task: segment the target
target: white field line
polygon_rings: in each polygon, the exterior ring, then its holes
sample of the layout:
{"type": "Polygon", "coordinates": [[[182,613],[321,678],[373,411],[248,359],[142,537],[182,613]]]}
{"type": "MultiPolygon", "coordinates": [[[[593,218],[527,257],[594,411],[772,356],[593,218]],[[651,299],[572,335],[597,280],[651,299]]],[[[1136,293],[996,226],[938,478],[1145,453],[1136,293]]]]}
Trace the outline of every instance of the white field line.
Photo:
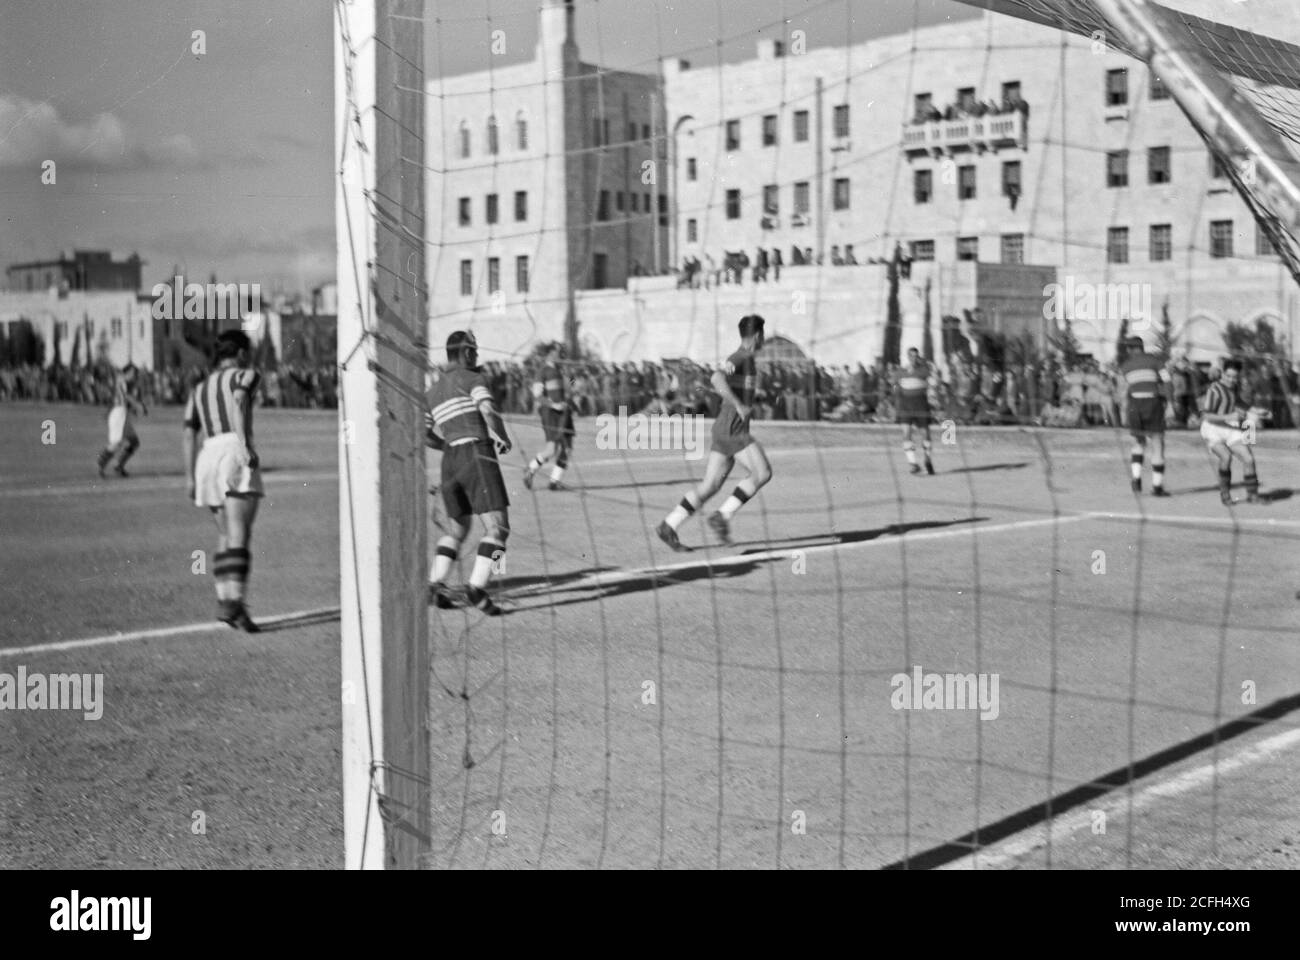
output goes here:
{"type": "MultiPolygon", "coordinates": [[[[1055,846],[1074,834],[1091,827],[1096,811],[1103,810],[1107,818],[1126,815],[1130,809],[1135,813],[1160,801],[1182,795],[1208,784],[1216,775],[1224,776],[1255,762],[1268,759],[1300,743],[1300,729],[1293,729],[1275,735],[1256,744],[1244,746],[1231,755],[1184,772],[1173,777],[1152,783],[1133,794],[1131,808],[1127,791],[1119,787],[1105,803],[1081,808],[1053,821],[1050,828],[1051,843],[1055,846]]],[[[1039,824],[986,849],[972,853],[938,869],[983,869],[1000,867],[1045,847],[1048,840],[1048,827],[1044,824],[1039,824]]]]}
{"type": "MultiPolygon", "coordinates": [[[[958,528],[905,533],[901,536],[887,535],[871,540],[787,548],[684,562],[665,566],[652,566],[589,575],[560,585],[565,591],[604,586],[657,574],[670,574],[674,571],[707,567],[724,567],[787,557],[798,551],[809,553],[906,543],[982,533],[994,533],[1033,528],[1057,523],[1064,524],[1092,518],[1090,514],[1084,513],[1054,518],[1039,518],[982,527],[972,524],[958,528]]],[[[214,621],[119,633],[105,636],[0,649],[0,659],[51,652],[225,630],[231,628],[214,621]]],[[[259,625],[270,626],[289,620],[337,616],[340,608],[320,608],[258,618],[259,625]]],[[[553,588],[548,584],[540,584],[502,594],[503,599],[514,599],[542,594],[553,588]]]]}
{"type": "MultiPolygon", "coordinates": [[[[35,484],[0,490],[0,499],[71,496],[85,496],[112,492],[126,494],[144,492],[175,491],[180,501],[185,502],[184,480],[181,476],[167,477],[146,476],[124,479],[114,478],[70,484],[35,484]]],[[[292,483],[306,484],[315,481],[338,481],[338,471],[330,470],[273,471],[263,475],[264,485],[275,486],[292,483]]]]}

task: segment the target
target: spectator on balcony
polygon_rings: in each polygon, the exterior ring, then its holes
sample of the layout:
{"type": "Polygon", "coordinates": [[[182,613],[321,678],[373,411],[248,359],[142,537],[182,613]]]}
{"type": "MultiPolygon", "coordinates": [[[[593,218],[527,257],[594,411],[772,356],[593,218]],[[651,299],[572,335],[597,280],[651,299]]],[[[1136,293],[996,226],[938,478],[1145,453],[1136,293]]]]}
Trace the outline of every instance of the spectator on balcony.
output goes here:
{"type": "Polygon", "coordinates": [[[845,265],[859,265],[855,257],[852,243],[845,246],[843,261],[845,265]]]}
{"type": "Polygon", "coordinates": [[[839,249],[839,245],[833,245],[831,249],[831,262],[833,266],[842,266],[844,262],[840,255],[839,249]]]}
{"type": "Polygon", "coordinates": [[[767,250],[761,247],[757,249],[755,264],[753,270],[755,283],[766,282],[769,265],[769,260],[767,250]]]}
{"type": "Polygon", "coordinates": [[[779,248],[773,248],[771,255],[771,262],[773,273],[774,282],[779,282],[781,269],[783,265],[782,255],[779,248]]]}
{"type": "Polygon", "coordinates": [[[791,265],[804,265],[805,261],[801,249],[796,246],[792,246],[791,257],[791,265]]]}

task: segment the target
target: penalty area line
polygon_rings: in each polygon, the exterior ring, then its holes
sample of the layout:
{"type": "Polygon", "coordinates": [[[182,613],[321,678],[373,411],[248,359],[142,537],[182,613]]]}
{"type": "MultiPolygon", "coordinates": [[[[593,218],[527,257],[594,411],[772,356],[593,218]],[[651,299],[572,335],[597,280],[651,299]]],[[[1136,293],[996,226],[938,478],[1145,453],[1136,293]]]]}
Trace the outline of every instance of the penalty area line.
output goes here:
{"type": "MultiPolygon", "coordinates": [[[[168,638],[232,630],[227,624],[214,620],[205,622],[125,632],[104,636],[31,645],[22,647],[0,648],[0,659],[36,654],[118,644],[142,640],[168,638]]],[[[338,619],[340,615],[340,607],[330,607],[279,614],[257,619],[257,624],[265,630],[284,629],[300,625],[306,625],[338,619]]]]}

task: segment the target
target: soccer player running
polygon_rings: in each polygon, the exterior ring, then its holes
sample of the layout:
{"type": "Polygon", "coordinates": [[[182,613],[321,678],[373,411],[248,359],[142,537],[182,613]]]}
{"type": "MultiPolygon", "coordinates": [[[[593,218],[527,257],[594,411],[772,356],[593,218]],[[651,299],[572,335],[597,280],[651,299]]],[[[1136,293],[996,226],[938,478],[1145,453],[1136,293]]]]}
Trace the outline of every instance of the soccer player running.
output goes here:
{"type": "Polygon", "coordinates": [[[1131,453],[1131,485],[1134,493],[1141,493],[1143,465],[1148,441],[1152,444],[1151,467],[1152,495],[1158,497],[1170,496],[1164,487],[1165,465],[1165,409],[1171,401],[1172,380],[1168,371],[1159,358],[1145,352],[1141,336],[1130,336],[1125,339],[1126,355],[1119,369],[1126,383],[1127,403],[1127,423],[1133,438],[1131,453]]]}
{"type": "Polygon", "coordinates": [[[539,409],[546,445],[528,464],[523,479],[526,488],[531,490],[534,476],[548,460],[554,457],[555,462],[547,489],[554,491],[561,489],[561,482],[573,445],[574,427],[571,409],[566,396],[565,381],[561,366],[562,350],[560,343],[552,343],[548,350],[538,379],[533,386],[534,396],[539,400],[539,409]]]}
{"type": "Polygon", "coordinates": [[[897,418],[903,429],[903,449],[912,474],[921,474],[921,465],[917,462],[914,429],[918,427],[923,430],[922,445],[926,472],[930,475],[936,474],[931,459],[930,409],[928,397],[929,364],[921,358],[919,351],[913,347],[907,351],[908,366],[901,371],[895,390],[897,418]]]}
{"type": "Polygon", "coordinates": [[[249,633],[260,632],[245,607],[246,592],[251,566],[250,545],[253,525],[263,491],[260,463],[253,441],[253,401],[261,376],[250,366],[251,342],[241,330],[229,330],[218,335],[215,345],[215,369],[193,389],[185,407],[183,445],[188,495],[197,506],[210,509],[218,530],[218,548],[213,565],[220,621],[249,633]]]}
{"type": "Polygon", "coordinates": [[[497,458],[511,449],[503,420],[495,408],[486,375],[477,369],[477,342],[470,331],[453,331],[446,341],[448,363],[442,376],[427,393],[427,444],[443,452],[440,488],[448,516],[449,531],[437,541],[430,577],[429,594],[437,607],[447,609],[454,606],[445,582],[469,529],[471,515],[478,517],[484,528],[466,592],[469,603],[490,617],[503,613],[485,591],[495,564],[504,554],[509,533],[508,496],[497,458]]]}
{"type": "Polygon", "coordinates": [[[1200,433],[1217,462],[1220,497],[1225,506],[1234,503],[1231,493],[1232,458],[1242,460],[1248,503],[1259,503],[1259,484],[1254,456],[1250,445],[1253,441],[1254,424],[1249,410],[1240,398],[1241,363],[1235,360],[1227,360],[1224,364],[1221,378],[1210,385],[1201,402],[1202,418],[1200,433]]]}
{"type": "Polygon", "coordinates": [[[738,484],[719,510],[708,518],[709,527],[722,543],[730,545],[730,521],[734,514],[771,479],[771,469],[762,446],[749,433],[752,404],[757,383],[756,355],[764,343],[764,319],[757,315],[747,315],[739,321],[741,345],[712,376],[712,387],[722,397],[723,403],[712,429],[712,444],[703,480],[691,490],[655,529],[660,539],[675,551],[690,550],[678,538],[677,530],[686,519],[696,513],[722,486],[737,460],[750,474],[738,484]]]}
{"type": "Polygon", "coordinates": [[[132,420],[133,413],[148,414],[147,409],[137,395],[137,368],[131,363],[115,374],[112,402],[107,418],[108,436],[107,446],[98,454],[97,461],[99,477],[104,479],[106,466],[116,456],[115,472],[122,477],[128,477],[124,466],[140,445],[132,420]]]}

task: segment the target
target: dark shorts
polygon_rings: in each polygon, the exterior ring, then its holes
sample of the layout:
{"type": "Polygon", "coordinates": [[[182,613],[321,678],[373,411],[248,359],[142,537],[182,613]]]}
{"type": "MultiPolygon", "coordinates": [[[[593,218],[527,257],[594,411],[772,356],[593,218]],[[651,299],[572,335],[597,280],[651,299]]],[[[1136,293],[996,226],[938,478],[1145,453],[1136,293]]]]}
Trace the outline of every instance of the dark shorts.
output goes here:
{"type": "Polygon", "coordinates": [[[441,491],[446,509],[452,517],[461,517],[470,514],[478,514],[507,509],[510,504],[499,464],[489,442],[476,442],[447,447],[442,456],[441,491]]]}
{"type": "Polygon", "coordinates": [[[1130,399],[1128,403],[1128,428],[1132,434],[1163,434],[1165,430],[1165,402],[1160,397],[1144,398],[1130,399]]]}
{"type": "Polygon", "coordinates": [[[730,458],[756,441],[749,432],[748,423],[733,415],[728,418],[725,414],[715,421],[711,433],[711,450],[730,458]]]}
{"type": "Polygon", "coordinates": [[[571,447],[573,442],[574,426],[571,409],[557,410],[547,406],[542,408],[540,412],[542,424],[546,441],[571,447]]]}
{"type": "Polygon", "coordinates": [[[928,427],[931,421],[930,411],[899,410],[897,414],[897,423],[904,425],[910,425],[923,428],[928,427]]]}

